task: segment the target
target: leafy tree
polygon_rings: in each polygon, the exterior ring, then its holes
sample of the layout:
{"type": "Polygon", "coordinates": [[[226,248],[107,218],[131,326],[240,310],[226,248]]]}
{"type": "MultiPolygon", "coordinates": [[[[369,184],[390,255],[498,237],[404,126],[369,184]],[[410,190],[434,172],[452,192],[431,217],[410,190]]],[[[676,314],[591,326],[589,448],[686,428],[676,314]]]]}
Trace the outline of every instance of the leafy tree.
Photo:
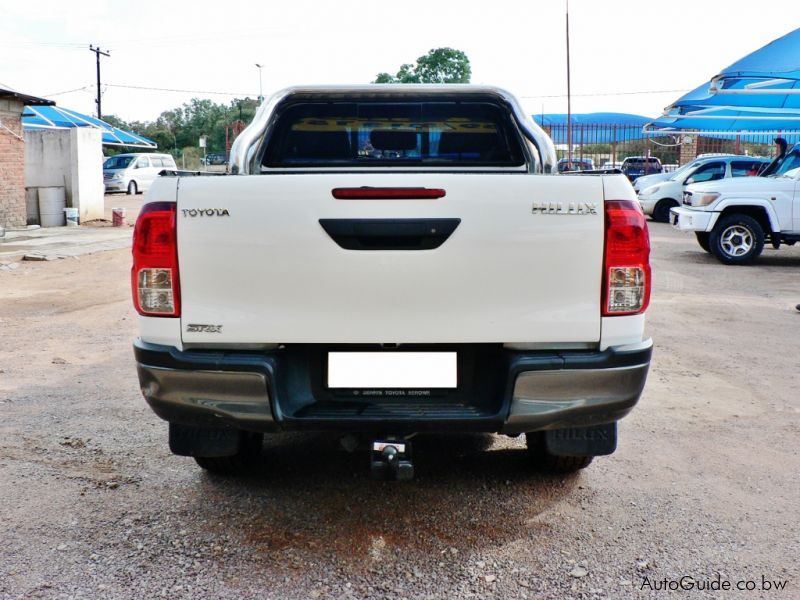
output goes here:
{"type": "Polygon", "coordinates": [[[446,47],[431,50],[425,55],[418,58],[415,65],[403,63],[395,76],[385,72],[379,73],[373,83],[470,83],[471,69],[470,62],[466,54],[462,51],[446,47]]]}
{"type": "Polygon", "coordinates": [[[114,115],[105,115],[104,120],[114,126],[149,138],[156,142],[161,151],[169,152],[178,157],[189,147],[198,148],[199,138],[204,134],[207,138],[207,152],[223,152],[225,148],[225,127],[238,119],[248,124],[252,119],[258,106],[258,101],[250,98],[236,98],[228,105],[215,103],[209,100],[194,98],[181,106],[162,112],[154,122],[127,122],[114,115]]]}

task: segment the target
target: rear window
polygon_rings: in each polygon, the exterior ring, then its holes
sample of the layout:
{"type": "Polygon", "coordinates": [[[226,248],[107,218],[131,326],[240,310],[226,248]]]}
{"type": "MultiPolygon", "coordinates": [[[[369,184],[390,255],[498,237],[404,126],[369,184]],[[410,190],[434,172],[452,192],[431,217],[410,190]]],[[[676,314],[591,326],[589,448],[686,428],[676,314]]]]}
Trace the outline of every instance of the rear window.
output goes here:
{"type": "Polygon", "coordinates": [[[307,103],[291,105],[283,112],[265,151],[262,165],[272,168],[362,166],[521,166],[525,161],[517,131],[507,111],[495,104],[479,102],[343,102],[339,103],[307,103]]]}
{"type": "MultiPolygon", "coordinates": [[[[635,159],[625,159],[624,164],[628,167],[636,169],[637,168],[643,168],[644,164],[644,160],[640,158],[635,159]]],[[[647,161],[649,166],[660,166],[660,161],[656,158],[648,158],[647,161]]]]}

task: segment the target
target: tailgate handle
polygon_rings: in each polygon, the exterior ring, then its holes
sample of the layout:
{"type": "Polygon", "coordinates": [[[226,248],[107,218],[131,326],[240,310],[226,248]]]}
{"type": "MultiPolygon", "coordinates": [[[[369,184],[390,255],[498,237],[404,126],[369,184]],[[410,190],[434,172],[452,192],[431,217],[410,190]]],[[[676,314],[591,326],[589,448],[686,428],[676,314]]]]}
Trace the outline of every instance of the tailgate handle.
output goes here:
{"type": "Polygon", "coordinates": [[[457,218],[436,218],[432,219],[320,219],[319,223],[325,231],[340,247],[350,250],[426,250],[438,248],[445,242],[458,226],[461,220],[457,218]]]}

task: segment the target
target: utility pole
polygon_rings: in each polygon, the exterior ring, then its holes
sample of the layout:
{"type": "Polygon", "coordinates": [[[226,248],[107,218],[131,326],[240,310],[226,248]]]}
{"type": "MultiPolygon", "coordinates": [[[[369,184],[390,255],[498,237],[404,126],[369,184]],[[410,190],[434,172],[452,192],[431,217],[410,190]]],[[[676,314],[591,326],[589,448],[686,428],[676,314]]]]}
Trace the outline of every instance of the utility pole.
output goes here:
{"type": "Polygon", "coordinates": [[[262,69],[263,65],[261,64],[255,63],[255,65],[258,69],[259,73],[259,94],[258,101],[259,99],[259,104],[263,103],[263,99],[262,78],[262,69]]]}
{"type": "Polygon", "coordinates": [[[97,106],[97,118],[102,120],[101,99],[101,87],[100,64],[100,55],[110,57],[110,52],[104,52],[98,47],[93,47],[90,43],[90,51],[96,54],[96,70],[97,92],[96,102],[97,106]]]}
{"type": "Polygon", "coordinates": [[[568,159],[567,168],[571,170],[572,168],[572,135],[571,112],[571,88],[570,65],[570,51],[569,28],[569,0],[566,0],[566,56],[567,78],[567,113],[568,117],[567,124],[567,138],[568,159]]]}

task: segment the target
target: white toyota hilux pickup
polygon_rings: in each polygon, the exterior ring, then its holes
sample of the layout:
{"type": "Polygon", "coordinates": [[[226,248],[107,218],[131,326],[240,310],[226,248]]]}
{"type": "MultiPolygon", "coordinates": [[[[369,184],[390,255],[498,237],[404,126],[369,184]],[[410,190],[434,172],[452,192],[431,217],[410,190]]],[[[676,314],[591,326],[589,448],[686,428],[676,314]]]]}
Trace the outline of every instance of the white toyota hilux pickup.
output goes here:
{"type": "Polygon", "coordinates": [[[724,264],[735,265],[751,263],[760,255],[766,241],[777,249],[783,244],[793,245],[800,240],[800,145],[796,145],[790,152],[770,164],[765,171],[766,175],[755,177],[741,177],[705,183],[689,185],[683,193],[682,206],[670,209],[670,223],[679,230],[694,232],[700,246],[724,264]]]}
{"type": "Polygon", "coordinates": [[[419,432],[489,432],[527,436],[528,448],[542,466],[561,471],[575,470],[616,449],[616,423],[638,402],[649,370],[652,342],[644,336],[644,315],[650,296],[649,238],[645,220],[631,185],[623,175],[555,175],[556,154],[550,138],[524,114],[515,98],[501,89],[466,85],[372,85],[340,87],[295,87],[279,92],[263,105],[233,147],[229,176],[161,176],[153,185],[135,226],[131,288],[141,330],[134,347],[142,393],[156,414],[169,422],[170,449],[215,472],[234,471],[258,457],[265,432],[334,430],[345,436],[369,437],[372,472],[379,476],[409,478],[413,472],[410,437],[419,432]]]}

